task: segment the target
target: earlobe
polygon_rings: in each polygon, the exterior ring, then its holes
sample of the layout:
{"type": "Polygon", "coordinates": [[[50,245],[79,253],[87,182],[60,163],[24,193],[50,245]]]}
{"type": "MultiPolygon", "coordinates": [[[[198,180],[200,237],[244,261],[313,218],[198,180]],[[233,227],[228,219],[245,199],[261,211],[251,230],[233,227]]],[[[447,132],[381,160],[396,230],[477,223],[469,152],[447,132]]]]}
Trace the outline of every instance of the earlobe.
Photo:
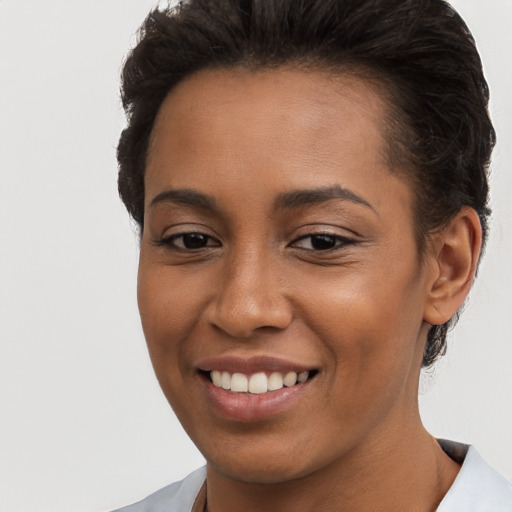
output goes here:
{"type": "Polygon", "coordinates": [[[458,213],[442,231],[434,235],[433,246],[434,255],[432,254],[434,270],[425,311],[424,320],[431,325],[439,325],[449,321],[463,303],[471,287],[475,274],[482,244],[482,229],[478,215],[475,210],[469,207],[464,207],[458,213]]]}

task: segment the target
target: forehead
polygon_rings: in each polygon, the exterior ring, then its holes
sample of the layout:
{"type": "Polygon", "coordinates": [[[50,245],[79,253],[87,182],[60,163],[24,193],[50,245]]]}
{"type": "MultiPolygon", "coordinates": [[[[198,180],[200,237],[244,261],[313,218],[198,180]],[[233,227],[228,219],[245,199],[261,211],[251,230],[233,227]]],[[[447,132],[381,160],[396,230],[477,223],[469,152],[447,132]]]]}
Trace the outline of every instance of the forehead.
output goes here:
{"type": "Polygon", "coordinates": [[[387,112],[386,100],[374,83],[358,78],[353,75],[285,69],[252,71],[240,69],[203,70],[182,82],[166,97],[155,122],[149,148],[146,171],[146,196],[153,196],[165,188],[215,185],[218,190],[225,182],[230,194],[238,190],[267,191],[269,195],[273,187],[293,189],[337,184],[343,186],[348,179],[352,188],[364,187],[378,193],[379,179],[383,173],[390,174],[386,149],[385,131],[387,112]]]}
{"type": "Polygon", "coordinates": [[[333,125],[350,121],[352,130],[370,130],[379,138],[384,129],[387,108],[386,101],[374,82],[358,78],[351,74],[334,74],[318,71],[302,71],[290,69],[277,69],[253,71],[238,68],[201,71],[180,82],[168,95],[161,106],[153,128],[152,143],[157,132],[176,130],[178,124],[183,137],[188,134],[183,131],[185,124],[194,131],[194,137],[200,136],[205,129],[213,134],[219,130],[226,136],[229,132],[223,123],[228,122],[230,127],[235,123],[245,127],[249,123],[256,128],[261,128],[260,133],[269,132],[278,124],[289,124],[287,133],[325,135],[332,132],[333,125]]]}

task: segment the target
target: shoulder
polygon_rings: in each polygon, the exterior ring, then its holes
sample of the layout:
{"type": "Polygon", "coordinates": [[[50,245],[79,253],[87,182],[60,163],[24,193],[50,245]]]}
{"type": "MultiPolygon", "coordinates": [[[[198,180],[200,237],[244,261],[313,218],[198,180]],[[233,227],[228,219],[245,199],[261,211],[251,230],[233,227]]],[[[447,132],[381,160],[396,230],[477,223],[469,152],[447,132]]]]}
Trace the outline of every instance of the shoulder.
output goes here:
{"type": "Polygon", "coordinates": [[[482,458],[474,447],[448,441],[440,440],[441,445],[446,453],[456,460],[458,459],[462,462],[462,466],[456,479],[437,510],[437,512],[512,512],[512,483],[498,473],[482,458]]]}
{"type": "Polygon", "coordinates": [[[206,478],[206,468],[202,467],[189,475],[185,479],[169,485],[159,490],[137,503],[124,507],[112,512],[165,512],[169,511],[178,512],[191,512],[195,500],[206,478]]]}

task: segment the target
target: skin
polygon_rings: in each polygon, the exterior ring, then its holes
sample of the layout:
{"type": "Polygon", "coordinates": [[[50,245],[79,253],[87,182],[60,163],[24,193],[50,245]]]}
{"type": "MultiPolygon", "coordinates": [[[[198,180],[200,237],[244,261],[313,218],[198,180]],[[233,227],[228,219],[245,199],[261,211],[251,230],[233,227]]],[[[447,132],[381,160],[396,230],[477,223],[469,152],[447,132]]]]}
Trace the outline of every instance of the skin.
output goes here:
{"type": "Polygon", "coordinates": [[[464,300],[472,280],[480,242],[479,221],[471,209],[463,209],[447,228],[433,236],[426,255],[420,259],[415,241],[412,208],[414,197],[409,185],[390,171],[385,155],[384,126],[386,104],[378,90],[355,77],[281,69],[269,71],[220,70],[199,72],[176,87],[164,101],[153,129],[146,167],[145,223],[141,243],[138,292],[140,313],[154,369],[165,395],[189,435],[207,459],[208,511],[263,510],[434,511],[452,483],[459,469],[424,429],[419,416],[417,398],[421,361],[429,325],[446,321],[464,300]],[[239,422],[219,415],[208,398],[197,366],[203,359],[229,355],[244,358],[262,355],[280,358],[317,371],[298,400],[281,413],[259,421],[239,422]],[[277,203],[282,194],[313,189],[332,192],[320,201],[277,203]],[[180,234],[202,232],[204,247],[189,249],[180,234]],[[332,249],[315,250],[318,234],[328,235],[332,249]],[[183,201],[183,189],[206,195],[214,205],[199,201],[196,194],[183,201]],[[331,198],[337,188],[351,193],[331,198]]]}

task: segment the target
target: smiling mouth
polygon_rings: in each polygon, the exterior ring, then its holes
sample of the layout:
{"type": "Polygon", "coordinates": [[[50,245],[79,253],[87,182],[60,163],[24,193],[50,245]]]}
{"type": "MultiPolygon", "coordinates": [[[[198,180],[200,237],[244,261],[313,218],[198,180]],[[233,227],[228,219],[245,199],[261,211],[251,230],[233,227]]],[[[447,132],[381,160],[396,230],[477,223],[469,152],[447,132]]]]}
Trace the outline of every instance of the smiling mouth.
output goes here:
{"type": "Polygon", "coordinates": [[[200,372],[215,386],[236,394],[249,394],[260,395],[285,388],[289,388],[306,382],[314,377],[319,371],[313,370],[301,372],[295,372],[291,371],[284,373],[274,371],[273,373],[258,372],[248,375],[241,373],[231,373],[227,371],[214,370],[209,372],[205,371],[200,372]]]}

